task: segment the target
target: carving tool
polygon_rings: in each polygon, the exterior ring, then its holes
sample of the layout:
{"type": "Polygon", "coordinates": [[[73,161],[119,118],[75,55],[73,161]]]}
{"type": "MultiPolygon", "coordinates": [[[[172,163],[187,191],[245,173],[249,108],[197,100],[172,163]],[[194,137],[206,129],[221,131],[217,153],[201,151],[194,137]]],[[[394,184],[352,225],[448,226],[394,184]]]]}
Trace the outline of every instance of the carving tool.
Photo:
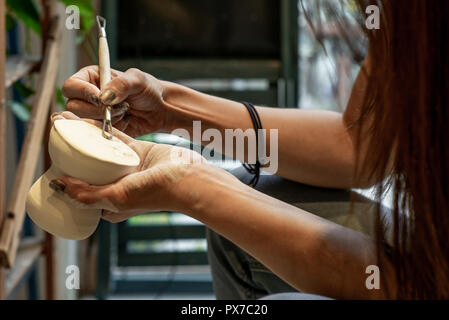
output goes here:
{"type": "MultiPolygon", "coordinates": [[[[96,17],[98,27],[99,37],[99,62],[100,84],[100,90],[102,90],[111,79],[110,59],[109,50],[106,34],[106,19],[100,16],[96,17]]],[[[103,137],[109,140],[113,138],[113,131],[111,117],[111,106],[104,105],[103,108],[103,122],[102,133],[103,137]]]]}

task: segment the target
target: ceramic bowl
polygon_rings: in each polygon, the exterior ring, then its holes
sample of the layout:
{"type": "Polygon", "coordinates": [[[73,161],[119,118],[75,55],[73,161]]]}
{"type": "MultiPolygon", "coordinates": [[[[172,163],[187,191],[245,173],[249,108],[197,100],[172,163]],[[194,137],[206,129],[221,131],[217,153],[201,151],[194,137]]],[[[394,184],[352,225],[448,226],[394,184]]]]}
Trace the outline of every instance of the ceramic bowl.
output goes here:
{"type": "Polygon", "coordinates": [[[49,142],[49,151],[52,162],[51,168],[33,184],[28,194],[27,201],[27,212],[31,219],[40,227],[50,233],[63,238],[78,240],[87,238],[95,231],[101,216],[101,210],[98,206],[92,207],[80,204],[63,193],[58,193],[49,187],[49,182],[54,179],[65,175],[73,177],[95,185],[103,185],[111,183],[133,172],[139,164],[140,160],[137,154],[119,139],[108,140],[102,137],[101,129],[84,121],[76,120],[56,120],[51,130],[49,142]]]}

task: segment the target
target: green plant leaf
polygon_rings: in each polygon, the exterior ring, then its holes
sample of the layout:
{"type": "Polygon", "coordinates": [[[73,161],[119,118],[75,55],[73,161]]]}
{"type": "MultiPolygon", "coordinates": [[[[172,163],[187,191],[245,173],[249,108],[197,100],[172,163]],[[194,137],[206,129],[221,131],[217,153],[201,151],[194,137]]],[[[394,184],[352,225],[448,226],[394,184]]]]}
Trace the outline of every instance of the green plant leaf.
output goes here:
{"type": "Polygon", "coordinates": [[[6,31],[10,31],[12,29],[17,25],[17,21],[11,14],[7,13],[6,16],[6,31]]]}
{"type": "Polygon", "coordinates": [[[55,92],[56,98],[56,103],[64,110],[65,110],[66,100],[64,96],[63,97],[62,89],[58,87],[57,87],[55,92]]]}
{"type": "Polygon", "coordinates": [[[30,117],[30,109],[32,108],[24,103],[16,101],[8,101],[7,105],[9,106],[17,118],[22,121],[25,122],[29,121],[30,117]]]}
{"type": "Polygon", "coordinates": [[[39,14],[35,2],[32,0],[7,0],[7,5],[9,10],[14,13],[16,17],[22,21],[25,25],[36,33],[36,34],[41,35],[41,28],[39,14]]]}
{"type": "Polygon", "coordinates": [[[13,85],[13,86],[17,91],[20,96],[25,99],[29,97],[35,93],[35,91],[31,88],[25,85],[20,81],[16,81],[13,85]]]}

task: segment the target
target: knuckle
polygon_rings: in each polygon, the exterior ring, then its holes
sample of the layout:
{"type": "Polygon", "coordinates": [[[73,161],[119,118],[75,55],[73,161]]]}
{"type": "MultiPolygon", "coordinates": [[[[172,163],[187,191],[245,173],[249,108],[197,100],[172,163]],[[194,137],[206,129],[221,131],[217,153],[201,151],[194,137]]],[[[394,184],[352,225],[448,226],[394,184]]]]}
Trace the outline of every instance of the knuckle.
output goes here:
{"type": "Polygon", "coordinates": [[[142,71],[136,68],[131,68],[127,69],[126,73],[134,76],[140,76],[142,73],[142,71]]]}
{"type": "Polygon", "coordinates": [[[114,187],[109,194],[108,198],[110,202],[111,202],[120,209],[126,208],[126,207],[128,203],[129,195],[127,191],[123,188],[118,187],[114,187]]]}
{"type": "Polygon", "coordinates": [[[118,93],[127,92],[128,92],[130,88],[130,84],[126,78],[122,77],[118,77],[111,81],[111,85],[118,93]]]}
{"type": "Polygon", "coordinates": [[[92,72],[98,72],[98,66],[96,65],[90,65],[82,68],[75,74],[78,75],[88,75],[92,72]]]}
{"type": "Polygon", "coordinates": [[[84,188],[77,185],[73,185],[67,184],[66,190],[65,191],[70,197],[79,202],[86,204],[93,204],[96,200],[91,196],[91,192],[90,192],[84,188]]]}
{"type": "Polygon", "coordinates": [[[132,78],[133,78],[132,82],[140,89],[143,88],[147,81],[147,78],[145,73],[140,70],[136,68],[131,68],[126,71],[126,74],[132,78]]]}
{"type": "Polygon", "coordinates": [[[82,192],[75,194],[75,198],[76,200],[85,204],[90,204],[94,203],[93,199],[86,193],[82,192]]]}

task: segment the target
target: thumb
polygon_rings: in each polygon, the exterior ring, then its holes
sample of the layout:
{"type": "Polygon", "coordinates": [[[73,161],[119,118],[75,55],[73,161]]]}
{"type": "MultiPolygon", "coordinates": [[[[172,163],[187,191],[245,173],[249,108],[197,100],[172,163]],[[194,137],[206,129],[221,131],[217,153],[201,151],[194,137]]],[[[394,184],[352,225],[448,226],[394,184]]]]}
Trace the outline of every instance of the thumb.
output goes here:
{"type": "Polygon", "coordinates": [[[115,105],[127,99],[129,95],[134,95],[144,90],[146,82],[146,77],[145,73],[137,69],[133,68],[126,71],[126,72],[116,77],[109,82],[101,91],[99,98],[102,103],[106,105],[115,105]]]}
{"type": "Polygon", "coordinates": [[[102,186],[91,185],[83,181],[70,177],[64,176],[50,182],[50,187],[54,190],[65,194],[77,202],[87,205],[92,208],[105,209],[115,212],[119,212],[118,205],[120,202],[120,188],[115,184],[104,185],[102,186]]]}

